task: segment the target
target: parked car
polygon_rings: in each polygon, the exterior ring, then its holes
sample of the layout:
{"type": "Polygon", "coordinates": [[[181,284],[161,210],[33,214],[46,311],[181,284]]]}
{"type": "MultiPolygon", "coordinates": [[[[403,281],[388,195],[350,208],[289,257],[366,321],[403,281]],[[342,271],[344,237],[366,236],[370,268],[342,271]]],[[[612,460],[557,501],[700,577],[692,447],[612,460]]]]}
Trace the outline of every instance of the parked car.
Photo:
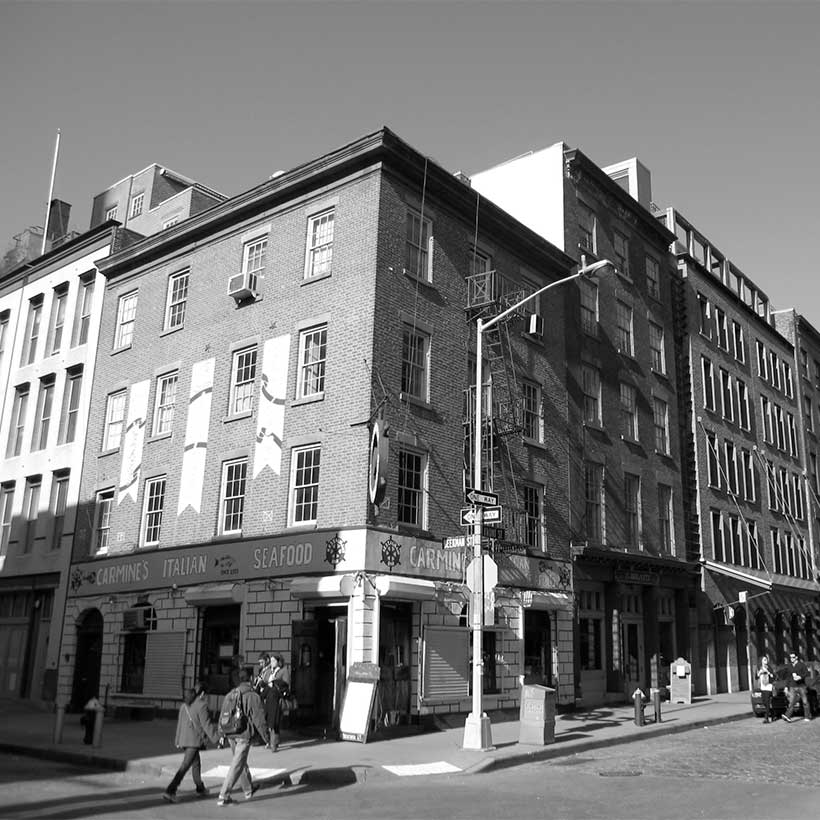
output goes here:
{"type": "MultiPolygon", "coordinates": [[[[789,664],[774,665],[774,676],[771,707],[772,717],[777,718],[781,717],[788,707],[791,678],[789,664]]],[[[809,669],[809,674],[806,679],[808,699],[812,715],[820,714],[820,661],[811,661],[806,664],[809,669]]],[[[765,717],[765,711],[759,686],[759,681],[755,680],[754,688],[751,694],[752,712],[758,717],[765,717]]],[[[795,714],[802,714],[802,702],[798,699],[795,709],[795,714]]]]}

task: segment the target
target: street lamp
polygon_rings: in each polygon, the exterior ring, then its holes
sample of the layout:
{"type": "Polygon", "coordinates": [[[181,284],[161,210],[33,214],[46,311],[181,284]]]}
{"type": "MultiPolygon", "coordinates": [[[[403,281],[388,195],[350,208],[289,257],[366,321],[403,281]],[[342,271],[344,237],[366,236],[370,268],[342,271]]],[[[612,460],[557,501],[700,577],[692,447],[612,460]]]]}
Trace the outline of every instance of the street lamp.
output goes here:
{"type": "MultiPolygon", "coordinates": [[[[492,747],[491,726],[489,717],[483,712],[482,701],[483,687],[484,580],[482,571],[476,572],[471,611],[473,636],[472,673],[472,709],[465,722],[463,745],[464,750],[486,750],[492,747]]],[[[477,318],[475,422],[473,480],[475,490],[482,492],[481,456],[482,435],[483,333],[497,324],[524,304],[552,288],[581,277],[592,275],[607,266],[615,267],[610,260],[606,259],[586,265],[586,257],[582,255],[580,268],[573,274],[550,283],[523,298],[497,315],[484,322],[481,316],[477,318]]],[[[473,558],[482,566],[482,541],[483,509],[481,505],[474,507],[473,558]]]]}

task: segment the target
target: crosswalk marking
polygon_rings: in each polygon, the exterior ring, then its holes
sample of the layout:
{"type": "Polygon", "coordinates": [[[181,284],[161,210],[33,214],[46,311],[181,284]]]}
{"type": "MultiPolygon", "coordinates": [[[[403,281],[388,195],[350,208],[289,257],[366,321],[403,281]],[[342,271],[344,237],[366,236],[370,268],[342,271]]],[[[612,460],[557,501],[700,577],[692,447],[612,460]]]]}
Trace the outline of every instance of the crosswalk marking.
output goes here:
{"type": "MultiPolygon", "coordinates": [[[[278,775],[284,774],[289,770],[282,768],[257,768],[251,767],[250,771],[252,779],[257,780],[269,779],[278,775]]],[[[228,765],[219,765],[201,773],[203,778],[224,779],[229,769],[228,765]]]]}
{"type": "Polygon", "coordinates": [[[451,773],[462,771],[459,767],[444,761],[433,762],[435,763],[420,764],[398,765],[383,765],[384,769],[398,776],[410,776],[427,775],[451,773]]]}

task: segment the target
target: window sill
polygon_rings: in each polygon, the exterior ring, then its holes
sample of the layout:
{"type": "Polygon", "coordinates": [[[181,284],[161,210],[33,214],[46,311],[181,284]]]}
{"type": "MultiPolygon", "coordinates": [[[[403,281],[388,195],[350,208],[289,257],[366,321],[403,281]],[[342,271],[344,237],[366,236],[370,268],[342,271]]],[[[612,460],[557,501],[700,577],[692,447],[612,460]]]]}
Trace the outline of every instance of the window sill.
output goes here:
{"type": "Polygon", "coordinates": [[[119,453],[121,449],[117,448],[115,449],[111,449],[102,451],[98,454],[98,458],[102,458],[114,455],[119,453]]]}
{"type": "Polygon", "coordinates": [[[621,434],[620,439],[627,444],[634,446],[640,446],[640,441],[635,438],[621,434]]]}
{"type": "Polygon", "coordinates": [[[311,532],[315,531],[318,525],[317,522],[299,522],[298,524],[294,523],[289,523],[285,530],[288,533],[311,532]]]}
{"type": "Polygon", "coordinates": [[[400,392],[399,397],[399,402],[406,402],[417,407],[428,410],[432,410],[432,406],[430,402],[403,392],[400,392]]]}
{"type": "Polygon", "coordinates": [[[598,421],[593,421],[585,420],[583,422],[583,426],[592,430],[603,432],[603,427],[602,422],[598,421]]]}
{"type": "Polygon", "coordinates": [[[404,276],[414,282],[431,288],[433,287],[432,276],[431,274],[421,276],[405,268],[402,268],[402,272],[404,276]]]}
{"type": "Polygon", "coordinates": [[[160,338],[171,335],[184,329],[184,324],[183,324],[176,327],[163,330],[160,334],[160,338]]]}
{"type": "Polygon", "coordinates": [[[308,285],[324,280],[331,278],[332,274],[332,270],[331,272],[322,274],[315,276],[310,277],[306,276],[302,278],[304,279],[300,282],[300,287],[308,285]]]}
{"type": "Polygon", "coordinates": [[[151,436],[146,439],[146,443],[150,443],[165,440],[171,439],[173,435],[171,431],[161,433],[151,436]]]}
{"type": "Polygon", "coordinates": [[[523,437],[523,441],[526,445],[546,451],[547,447],[545,442],[532,438],[525,437],[523,437]]]}
{"type": "Polygon", "coordinates": [[[131,344],[117,348],[112,349],[110,355],[114,356],[129,350],[132,348],[132,344],[131,344]]]}
{"type": "Polygon", "coordinates": [[[666,371],[659,370],[653,367],[651,369],[652,373],[659,378],[661,378],[665,381],[669,382],[669,377],[666,371]]]}
{"type": "Polygon", "coordinates": [[[290,404],[291,407],[295,407],[323,401],[325,397],[324,391],[313,395],[295,399],[290,404]]]}
{"type": "Polygon", "coordinates": [[[226,416],[222,418],[222,423],[226,424],[238,421],[245,419],[252,418],[253,414],[253,410],[243,411],[243,412],[226,416]]]}

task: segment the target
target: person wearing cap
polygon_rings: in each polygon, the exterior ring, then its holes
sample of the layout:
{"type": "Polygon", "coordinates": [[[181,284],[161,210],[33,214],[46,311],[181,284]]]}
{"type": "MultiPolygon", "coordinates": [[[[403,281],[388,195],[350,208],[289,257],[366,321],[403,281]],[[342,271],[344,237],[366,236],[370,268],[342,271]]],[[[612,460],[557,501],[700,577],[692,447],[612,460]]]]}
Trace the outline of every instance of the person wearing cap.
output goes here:
{"type": "Polygon", "coordinates": [[[786,669],[790,688],[789,703],[787,710],[783,715],[783,719],[788,722],[792,722],[794,709],[799,698],[802,703],[805,722],[811,720],[811,711],[807,694],[806,678],[809,674],[807,665],[800,660],[797,652],[793,651],[789,655],[790,662],[786,669]]]}

